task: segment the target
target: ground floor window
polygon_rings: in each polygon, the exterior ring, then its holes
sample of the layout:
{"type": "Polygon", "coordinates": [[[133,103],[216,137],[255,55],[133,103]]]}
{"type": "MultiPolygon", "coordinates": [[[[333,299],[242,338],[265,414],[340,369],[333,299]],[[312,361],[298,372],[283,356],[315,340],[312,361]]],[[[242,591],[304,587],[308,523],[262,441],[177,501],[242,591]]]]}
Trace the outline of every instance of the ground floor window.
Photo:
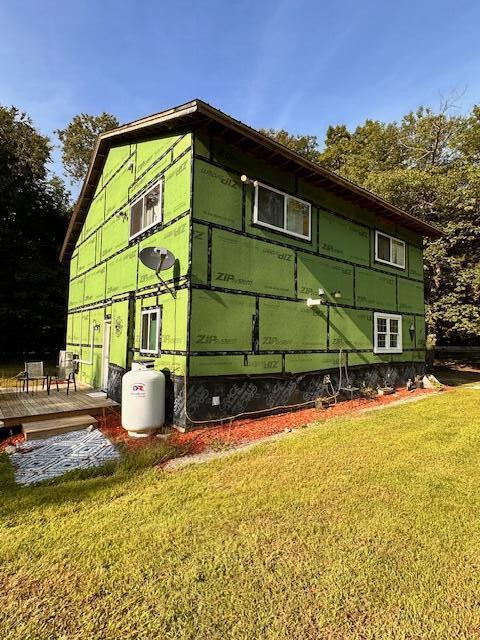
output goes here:
{"type": "Polygon", "coordinates": [[[161,323],[161,308],[142,310],[141,342],[141,353],[158,354],[159,352],[159,347],[161,323]]]}
{"type": "Polygon", "coordinates": [[[376,313],[374,315],[374,353],[402,353],[402,316],[394,314],[376,313]]]}

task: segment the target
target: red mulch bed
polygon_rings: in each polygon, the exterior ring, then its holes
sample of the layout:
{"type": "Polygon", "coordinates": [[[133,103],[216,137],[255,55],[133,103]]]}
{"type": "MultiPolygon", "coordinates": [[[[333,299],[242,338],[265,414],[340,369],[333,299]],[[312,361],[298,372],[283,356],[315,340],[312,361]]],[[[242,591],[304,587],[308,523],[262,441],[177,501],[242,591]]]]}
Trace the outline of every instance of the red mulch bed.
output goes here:
{"type": "MultiPolygon", "coordinates": [[[[213,444],[238,444],[253,441],[291,428],[300,427],[316,421],[323,421],[336,417],[354,414],[367,407],[386,405],[404,398],[432,393],[430,389],[419,389],[410,392],[405,388],[399,388],[394,394],[385,396],[378,396],[372,399],[358,398],[348,401],[343,401],[326,409],[310,408],[273,415],[236,420],[230,423],[226,422],[215,426],[206,425],[189,432],[181,433],[174,430],[169,437],[171,443],[181,445],[189,445],[190,453],[198,453],[207,449],[213,444]]],[[[155,435],[139,439],[130,438],[121,426],[120,412],[115,411],[107,414],[105,418],[97,417],[100,429],[111,441],[125,444],[132,449],[148,446],[158,441],[155,435]]],[[[23,434],[17,434],[0,442],[0,449],[10,444],[15,444],[23,441],[23,434]]]]}
{"type": "Polygon", "coordinates": [[[324,421],[336,417],[354,414],[367,407],[373,406],[386,405],[406,397],[429,394],[434,391],[427,389],[418,389],[410,392],[405,388],[400,388],[392,395],[378,396],[373,399],[359,398],[348,401],[342,401],[326,409],[309,408],[273,415],[243,419],[215,426],[207,426],[184,433],[174,433],[171,437],[173,442],[180,444],[191,444],[191,453],[199,453],[209,448],[211,443],[236,444],[249,442],[278,433],[290,428],[301,427],[316,421],[324,421]]]}

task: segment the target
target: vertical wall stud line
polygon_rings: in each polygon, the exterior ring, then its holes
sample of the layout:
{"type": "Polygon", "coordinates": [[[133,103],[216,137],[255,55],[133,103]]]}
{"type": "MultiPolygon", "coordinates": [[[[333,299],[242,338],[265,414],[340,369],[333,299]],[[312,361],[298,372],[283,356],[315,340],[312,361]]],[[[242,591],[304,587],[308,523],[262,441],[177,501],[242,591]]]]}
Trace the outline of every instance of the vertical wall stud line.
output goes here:
{"type": "Polygon", "coordinates": [[[208,287],[211,287],[212,273],[212,228],[209,224],[208,228],[207,253],[207,281],[208,287]]]}
{"type": "Polygon", "coordinates": [[[327,308],[326,312],[327,318],[327,341],[326,347],[327,345],[327,351],[331,350],[330,349],[330,305],[327,304],[327,308]]]}
{"type": "Polygon", "coordinates": [[[245,232],[246,228],[246,187],[245,183],[242,183],[242,232],[245,232]]]}

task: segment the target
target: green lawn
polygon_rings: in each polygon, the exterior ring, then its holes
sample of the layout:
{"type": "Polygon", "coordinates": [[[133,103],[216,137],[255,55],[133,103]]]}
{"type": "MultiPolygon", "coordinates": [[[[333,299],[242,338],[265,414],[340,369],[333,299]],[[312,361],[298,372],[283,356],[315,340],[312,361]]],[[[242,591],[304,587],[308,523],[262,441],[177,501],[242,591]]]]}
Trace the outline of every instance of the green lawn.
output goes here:
{"type": "Polygon", "coordinates": [[[0,504],[0,637],[4,640],[232,639],[409,638],[471,638],[480,636],[480,391],[458,387],[455,391],[349,419],[333,420],[232,457],[171,473],[154,469],[121,471],[110,477],[71,481],[27,490],[14,488],[4,458],[0,504]]]}

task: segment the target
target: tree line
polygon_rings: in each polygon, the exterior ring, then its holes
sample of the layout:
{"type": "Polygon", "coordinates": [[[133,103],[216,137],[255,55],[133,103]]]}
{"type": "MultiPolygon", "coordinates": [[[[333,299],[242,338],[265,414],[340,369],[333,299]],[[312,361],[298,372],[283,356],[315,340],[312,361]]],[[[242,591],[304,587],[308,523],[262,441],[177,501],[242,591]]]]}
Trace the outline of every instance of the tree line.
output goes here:
{"type": "MultiPolygon", "coordinates": [[[[475,106],[467,113],[459,113],[448,99],[436,110],[424,106],[408,113],[398,122],[383,122],[369,119],[352,130],[343,124],[328,126],[323,146],[316,135],[268,129],[263,132],[312,161],[337,173],[424,220],[437,225],[445,231],[446,237],[434,241],[425,239],[425,273],[428,332],[441,344],[480,345],[480,106],[475,106]]],[[[0,354],[55,353],[64,343],[68,274],[66,265],[59,263],[58,256],[72,209],[71,197],[65,182],[50,172],[53,146],[52,140],[38,131],[28,116],[15,107],[0,107],[0,266],[2,277],[0,292],[0,354]]],[[[85,176],[96,136],[119,125],[116,117],[105,112],[97,116],[79,113],[64,128],[57,131],[65,174],[79,184],[85,176]]]]}

